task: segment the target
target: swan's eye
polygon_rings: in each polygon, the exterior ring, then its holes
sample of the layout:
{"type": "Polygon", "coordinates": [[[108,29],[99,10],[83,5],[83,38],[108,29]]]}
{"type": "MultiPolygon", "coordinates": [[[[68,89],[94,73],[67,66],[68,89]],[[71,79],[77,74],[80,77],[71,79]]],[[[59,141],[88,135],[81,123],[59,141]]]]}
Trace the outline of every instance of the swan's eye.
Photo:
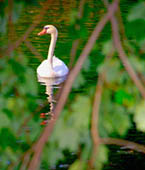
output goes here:
{"type": "Polygon", "coordinates": [[[45,30],[46,28],[46,30],[50,28],[48,27],[44,27],[45,30]]]}

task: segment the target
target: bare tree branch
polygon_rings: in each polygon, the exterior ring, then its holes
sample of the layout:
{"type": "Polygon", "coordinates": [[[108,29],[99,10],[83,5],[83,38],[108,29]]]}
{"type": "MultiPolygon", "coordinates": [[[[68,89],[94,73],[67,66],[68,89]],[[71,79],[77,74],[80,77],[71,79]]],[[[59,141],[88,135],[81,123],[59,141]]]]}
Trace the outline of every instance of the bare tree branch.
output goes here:
{"type": "Polygon", "coordinates": [[[70,54],[69,68],[70,69],[72,69],[73,64],[75,60],[77,50],[80,40],[81,39],[78,39],[74,40],[74,41],[72,45],[72,48],[70,54]]]}
{"type": "MultiPolygon", "coordinates": [[[[107,69],[108,68],[104,68],[103,72],[101,73],[99,73],[97,85],[96,84],[96,89],[94,101],[92,114],[91,123],[91,133],[93,144],[92,153],[91,158],[89,162],[89,168],[93,169],[94,167],[94,163],[96,159],[97,149],[100,143],[100,139],[98,129],[99,110],[100,106],[102,93],[103,89],[104,79],[105,81],[105,76],[107,69]]],[[[112,57],[114,53],[114,49],[111,49],[109,54],[106,57],[104,62],[107,63],[110,58],[112,58],[112,57]]]]}
{"type": "Polygon", "coordinates": [[[140,144],[137,144],[137,143],[122,139],[110,138],[101,138],[100,141],[100,143],[110,145],[111,145],[126,146],[124,147],[130,149],[143,153],[145,153],[145,146],[140,144]]]}
{"type": "Polygon", "coordinates": [[[98,82],[97,82],[95,95],[93,107],[91,122],[91,133],[93,144],[92,153],[91,158],[89,162],[89,170],[90,168],[93,169],[94,167],[94,163],[96,159],[96,155],[98,147],[100,143],[98,128],[98,123],[99,111],[101,100],[102,93],[102,89],[103,83],[101,75],[99,75],[98,82]]]}
{"type": "MultiPolygon", "coordinates": [[[[125,68],[133,81],[139,90],[143,98],[145,99],[145,89],[141,82],[136,73],[129,62],[126,55],[124,50],[121,44],[120,37],[118,29],[118,25],[115,17],[113,16],[109,19],[111,20],[112,30],[113,35],[114,45],[116,48],[118,52],[120,58],[125,68]]],[[[108,10],[110,10],[109,7],[108,5],[108,10]]],[[[106,2],[105,4],[107,4],[106,2]]]]}

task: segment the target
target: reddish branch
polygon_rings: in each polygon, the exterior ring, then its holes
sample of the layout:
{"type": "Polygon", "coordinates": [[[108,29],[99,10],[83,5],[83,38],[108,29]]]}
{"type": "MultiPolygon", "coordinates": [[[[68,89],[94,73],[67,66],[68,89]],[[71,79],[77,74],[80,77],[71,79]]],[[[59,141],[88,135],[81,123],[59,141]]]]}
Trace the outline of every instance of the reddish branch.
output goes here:
{"type": "Polygon", "coordinates": [[[54,120],[50,121],[46,127],[45,128],[41,136],[36,143],[35,146],[34,156],[33,156],[28,168],[28,170],[36,170],[40,160],[41,153],[45,143],[47,142],[48,138],[51,134],[56,121],[58,119],[59,115],[63,108],[68,96],[71,89],[73,83],[76,77],[80,71],[84,62],[86,58],[89,54],[95,42],[96,41],[105,25],[116,10],[118,5],[118,0],[115,0],[109,8],[111,8],[110,9],[106,15],[102,18],[95,28],[91,35],[82,52],[75,66],[70,73],[63,88],[62,92],[55,109],[54,112],[54,120]]]}
{"type": "Polygon", "coordinates": [[[89,168],[93,169],[94,167],[94,163],[96,159],[96,157],[97,149],[100,143],[99,135],[98,130],[98,123],[99,111],[101,100],[102,92],[102,88],[103,84],[102,77],[103,76],[99,75],[98,81],[97,83],[95,95],[93,107],[91,122],[91,133],[93,144],[93,146],[91,158],[89,162],[89,168]]]}
{"type": "Polygon", "coordinates": [[[77,50],[79,43],[80,39],[76,39],[76,41],[75,39],[72,45],[72,48],[70,54],[70,60],[69,65],[69,69],[71,69],[75,60],[77,50]]]}
{"type": "Polygon", "coordinates": [[[140,72],[136,73],[138,74],[138,76],[144,85],[145,85],[145,76],[140,72]]]}
{"type": "Polygon", "coordinates": [[[145,99],[145,89],[141,82],[136,73],[129,62],[126,55],[121,43],[120,38],[120,37],[118,29],[118,25],[115,17],[113,15],[111,18],[112,31],[114,43],[114,45],[116,48],[118,52],[120,58],[125,68],[133,81],[139,90],[143,98],[145,99]]]}
{"type": "Polygon", "coordinates": [[[35,58],[36,58],[41,61],[43,58],[41,55],[35,48],[32,44],[32,42],[31,44],[28,40],[24,40],[24,41],[26,45],[35,56],[35,58]]]}
{"type": "Polygon", "coordinates": [[[103,82],[101,76],[99,76],[99,77],[96,88],[95,96],[94,101],[92,114],[91,125],[91,132],[94,145],[98,145],[99,144],[99,140],[98,127],[98,119],[99,109],[101,101],[102,89],[103,82]]]}
{"type": "Polygon", "coordinates": [[[129,149],[137,151],[143,153],[145,153],[145,146],[140,144],[137,144],[137,143],[122,139],[110,138],[101,138],[100,141],[100,143],[110,145],[111,145],[125,146],[126,149],[129,149]]]}
{"type": "MultiPolygon", "coordinates": [[[[103,76],[101,78],[101,73],[99,76],[96,90],[94,102],[92,115],[91,124],[91,132],[93,143],[93,149],[91,158],[89,166],[89,168],[93,169],[94,168],[94,164],[96,157],[97,149],[100,143],[114,145],[124,146],[129,149],[135,150],[139,152],[145,153],[145,146],[132,142],[125,140],[121,139],[105,138],[100,139],[98,131],[98,118],[100,102],[101,102],[102,86],[103,81],[105,72],[102,73],[103,76]]],[[[122,58],[122,51],[124,52],[122,47],[121,44],[118,30],[117,25],[117,23],[113,23],[117,21],[115,21],[115,17],[113,15],[111,18],[112,27],[115,29],[113,29],[114,37],[114,41],[115,45],[118,50],[118,51],[121,55],[121,60],[122,58]]],[[[133,70],[126,58],[123,57],[123,64],[125,61],[125,65],[127,61],[127,63],[126,67],[130,67],[125,69],[131,74],[130,76],[136,76],[135,73],[132,74],[133,70]]],[[[135,78],[136,79],[138,77],[135,77],[135,78]]],[[[139,81],[138,79],[137,81],[139,81]]]]}
{"type": "MultiPolygon", "coordinates": [[[[93,144],[93,146],[91,158],[89,162],[89,168],[93,169],[94,167],[94,163],[96,159],[97,151],[97,149],[100,143],[100,139],[98,129],[99,110],[101,101],[102,94],[104,81],[106,72],[107,70],[107,68],[105,68],[102,73],[99,74],[98,78],[98,82],[97,82],[95,95],[93,107],[91,122],[91,133],[93,144]]],[[[114,55],[114,49],[112,49],[107,57],[106,57],[104,62],[107,63],[110,58],[114,55]]]]}

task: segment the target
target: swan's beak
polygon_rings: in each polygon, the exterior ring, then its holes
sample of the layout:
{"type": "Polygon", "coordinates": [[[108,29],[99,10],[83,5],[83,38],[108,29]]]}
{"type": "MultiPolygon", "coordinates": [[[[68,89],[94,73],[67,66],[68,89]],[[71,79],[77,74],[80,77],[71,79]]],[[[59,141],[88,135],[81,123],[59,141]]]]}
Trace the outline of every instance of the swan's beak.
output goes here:
{"type": "Polygon", "coordinates": [[[36,35],[40,36],[46,34],[46,29],[43,29],[43,30],[36,35]]]}

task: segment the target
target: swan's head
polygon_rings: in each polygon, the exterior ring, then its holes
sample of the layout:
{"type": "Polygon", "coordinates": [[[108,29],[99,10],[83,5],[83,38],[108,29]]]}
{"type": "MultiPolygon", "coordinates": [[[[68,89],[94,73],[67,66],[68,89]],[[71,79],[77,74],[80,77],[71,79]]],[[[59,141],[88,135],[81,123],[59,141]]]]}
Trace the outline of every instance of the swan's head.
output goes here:
{"type": "Polygon", "coordinates": [[[57,34],[57,30],[55,26],[51,25],[47,25],[45,26],[44,26],[43,30],[39,33],[38,34],[38,35],[49,34],[57,34]]]}

